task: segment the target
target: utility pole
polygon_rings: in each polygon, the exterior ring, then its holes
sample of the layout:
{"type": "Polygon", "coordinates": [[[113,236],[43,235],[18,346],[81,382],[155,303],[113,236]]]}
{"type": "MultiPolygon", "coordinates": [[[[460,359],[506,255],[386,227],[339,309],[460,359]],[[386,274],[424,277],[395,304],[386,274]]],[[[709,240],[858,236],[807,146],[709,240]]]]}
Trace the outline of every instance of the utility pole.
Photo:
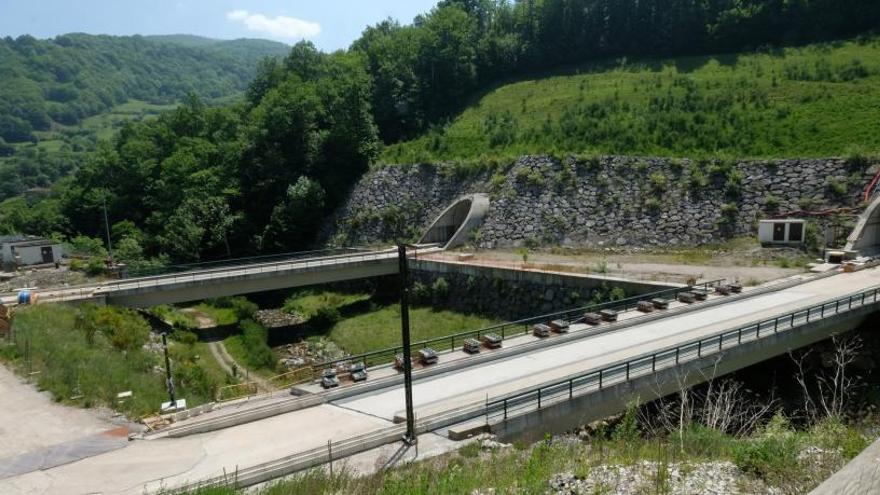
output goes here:
{"type": "Polygon", "coordinates": [[[172,377],[171,366],[168,353],[167,332],[163,332],[162,336],[166,373],[166,386],[168,391],[170,402],[170,407],[176,409],[176,402],[174,394],[174,387],[172,377]]]}
{"type": "Polygon", "coordinates": [[[412,373],[411,346],[408,299],[409,293],[409,280],[406,244],[398,244],[400,283],[401,281],[400,301],[404,375],[405,381],[405,393],[407,430],[403,440],[407,445],[417,445],[415,430],[412,393],[412,373]]]}
{"type": "Polygon", "coordinates": [[[111,266],[113,265],[113,255],[109,224],[109,220],[108,215],[106,201],[106,194],[103,198],[103,208],[105,227],[106,236],[107,240],[108,250],[111,266]]]}

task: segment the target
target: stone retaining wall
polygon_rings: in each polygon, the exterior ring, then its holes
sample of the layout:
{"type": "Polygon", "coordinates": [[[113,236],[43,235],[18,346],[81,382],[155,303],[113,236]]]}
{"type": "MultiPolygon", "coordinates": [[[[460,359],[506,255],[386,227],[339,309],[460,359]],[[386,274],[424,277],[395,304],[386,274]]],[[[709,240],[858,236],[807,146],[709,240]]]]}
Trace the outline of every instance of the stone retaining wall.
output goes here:
{"type": "Polygon", "coordinates": [[[613,295],[619,297],[640,295],[677,287],[676,285],[592,275],[552,273],[508,268],[476,266],[417,259],[411,263],[414,286],[412,293],[417,302],[429,302],[435,306],[462,312],[484,314],[507,320],[515,320],[565,310],[598,302],[605,302],[613,295]],[[438,289],[437,283],[442,277],[443,283],[438,289]]]}
{"type": "Polygon", "coordinates": [[[759,161],[697,161],[685,159],[618,157],[558,159],[546,156],[524,156],[511,165],[473,172],[455,164],[398,166],[379,168],[365,175],[353,190],[346,204],[337,213],[334,227],[324,238],[341,245],[359,245],[383,242],[399,237],[415,239],[445,207],[462,195],[481,191],[492,195],[486,223],[473,234],[476,244],[485,248],[554,245],[596,248],[611,247],[690,246],[718,242],[736,236],[755,234],[757,219],[789,212],[858,205],[862,193],[873,175],[863,166],[837,158],[759,161]]]}

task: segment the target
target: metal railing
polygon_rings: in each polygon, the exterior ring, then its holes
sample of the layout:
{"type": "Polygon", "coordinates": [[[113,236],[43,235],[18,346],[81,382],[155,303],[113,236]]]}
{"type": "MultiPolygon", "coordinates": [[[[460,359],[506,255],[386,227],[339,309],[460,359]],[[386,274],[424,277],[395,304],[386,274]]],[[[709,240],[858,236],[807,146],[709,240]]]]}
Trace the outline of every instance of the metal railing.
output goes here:
{"type": "MultiPolygon", "coordinates": [[[[359,254],[348,254],[266,263],[229,268],[217,268],[201,270],[174,275],[162,275],[102,283],[98,284],[53,289],[42,291],[35,289],[39,301],[58,302],[86,299],[114,291],[138,289],[172,284],[211,280],[254,274],[279,272],[294,269],[302,269],[340,264],[344,262],[384,261],[392,258],[396,260],[397,254],[389,251],[376,251],[359,254]]],[[[18,294],[7,294],[6,297],[14,297],[18,294]]]]}
{"type": "MultiPolygon", "coordinates": [[[[575,322],[581,319],[585,313],[599,311],[603,309],[614,309],[620,311],[626,311],[636,308],[639,302],[655,298],[676,299],[679,293],[700,289],[708,290],[724,284],[725,279],[718,279],[699,284],[667,289],[614,301],[610,301],[528,318],[420,341],[411,344],[411,351],[415,352],[422,348],[431,347],[438,351],[453,350],[467,339],[472,338],[479,339],[488,334],[497,334],[502,340],[531,333],[531,325],[559,319],[575,322]]],[[[368,367],[387,363],[394,360],[395,356],[403,351],[403,346],[396,346],[314,364],[315,371],[351,362],[364,362],[368,367]]]]}
{"type": "Polygon", "coordinates": [[[137,278],[176,273],[197,271],[216,268],[226,268],[278,261],[290,261],[299,259],[348,254],[354,254],[360,252],[369,251],[365,248],[349,247],[318,250],[291,252],[221,260],[164,266],[152,268],[133,268],[126,270],[124,279],[137,278]]]}
{"type": "MultiPolygon", "coordinates": [[[[876,304],[880,295],[880,288],[876,287],[852,295],[794,311],[781,316],[767,319],[667,348],[536,388],[494,399],[475,403],[446,412],[433,415],[416,421],[416,431],[421,432],[430,431],[479,417],[485,417],[487,422],[493,419],[507,419],[511,415],[541,408],[551,403],[563,401],[666,369],[715,354],[738,345],[795,328],[805,323],[824,319],[862,307],[876,304]]],[[[249,486],[340,459],[393,442],[402,437],[406,427],[399,425],[349,438],[278,459],[239,470],[234,473],[180,486],[176,490],[191,490],[196,488],[221,485],[249,486]]]]}
{"type": "MultiPolygon", "coordinates": [[[[341,260],[354,261],[372,261],[396,258],[396,252],[380,250],[376,251],[367,251],[357,248],[345,248],[355,252],[350,254],[341,254],[318,257],[288,258],[281,261],[244,263],[234,266],[199,269],[193,271],[176,274],[160,275],[100,283],[40,290],[33,289],[41,301],[59,302],[91,298],[109,291],[153,287],[168,284],[181,283],[216,279],[249,274],[278,272],[294,268],[305,268],[334,265],[341,260]]],[[[18,293],[0,294],[4,298],[16,298],[18,293]]]]}
{"type": "MultiPolygon", "coordinates": [[[[246,468],[237,470],[233,473],[197,482],[187,483],[176,488],[179,492],[214,486],[229,485],[240,487],[246,487],[317,466],[330,463],[349,456],[401,440],[405,432],[405,425],[385,427],[379,430],[334,442],[330,441],[325,445],[246,468]]],[[[481,403],[468,406],[454,411],[436,414],[416,421],[416,431],[422,433],[445,427],[460,422],[462,417],[479,417],[483,412],[484,405],[481,403]]]]}
{"type": "Polygon", "coordinates": [[[506,419],[511,415],[539,409],[549,404],[569,400],[575,397],[598,391],[610,386],[618,385],[639,377],[651,375],[659,370],[670,369],[682,363],[697,360],[758,339],[796,328],[806,323],[832,317],[866,305],[877,304],[880,288],[876,287],[849,296],[794,311],[790,313],[690,341],[587,372],[555,382],[487,401],[485,412],[487,419],[506,419]]]}

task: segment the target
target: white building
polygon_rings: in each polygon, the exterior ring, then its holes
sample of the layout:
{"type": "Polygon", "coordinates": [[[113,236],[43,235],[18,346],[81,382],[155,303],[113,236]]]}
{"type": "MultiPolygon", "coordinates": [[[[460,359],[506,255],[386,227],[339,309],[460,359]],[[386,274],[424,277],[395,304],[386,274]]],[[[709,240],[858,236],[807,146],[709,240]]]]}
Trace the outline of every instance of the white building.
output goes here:
{"type": "Polygon", "coordinates": [[[804,244],[805,240],[805,231],[806,221],[801,219],[790,219],[767,220],[761,220],[759,224],[759,241],[764,245],[780,245],[799,246],[804,244]]]}
{"type": "Polygon", "coordinates": [[[12,237],[5,240],[0,240],[0,259],[5,269],[13,269],[19,266],[26,266],[44,264],[51,264],[60,261],[63,254],[62,244],[43,238],[16,238],[12,237]]]}

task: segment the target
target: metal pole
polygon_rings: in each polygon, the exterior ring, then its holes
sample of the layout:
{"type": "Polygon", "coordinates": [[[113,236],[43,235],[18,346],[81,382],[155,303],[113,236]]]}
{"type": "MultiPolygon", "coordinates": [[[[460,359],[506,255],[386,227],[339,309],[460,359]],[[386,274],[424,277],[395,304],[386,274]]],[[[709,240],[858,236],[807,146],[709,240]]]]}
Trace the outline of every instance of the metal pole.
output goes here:
{"type": "Polygon", "coordinates": [[[103,209],[105,225],[106,237],[107,237],[108,251],[111,265],[113,265],[113,255],[109,224],[106,202],[106,196],[104,196],[103,201],[103,209]]]}
{"type": "Polygon", "coordinates": [[[328,439],[327,444],[328,450],[329,470],[331,479],[332,479],[334,475],[333,468],[333,461],[332,444],[331,440],[328,439]]]}
{"type": "Polygon", "coordinates": [[[176,403],[174,393],[174,387],[172,377],[170,361],[168,353],[167,333],[162,333],[162,338],[164,354],[166,369],[166,384],[172,408],[176,408],[176,403]]]}
{"type": "Polygon", "coordinates": [[[409,321],[408,295],[409,291],[409,282],[406,246],[403,244],[399,244],[398,249],[400,280],[401,285],[400,296],[401,322],[403,351],[405,390],[406,414],[407,431],[404,437],[404,442],[410,445],[416,444],[417,440],[415,433],[412,392],[412,380],[411,345],[409,321]]]}

